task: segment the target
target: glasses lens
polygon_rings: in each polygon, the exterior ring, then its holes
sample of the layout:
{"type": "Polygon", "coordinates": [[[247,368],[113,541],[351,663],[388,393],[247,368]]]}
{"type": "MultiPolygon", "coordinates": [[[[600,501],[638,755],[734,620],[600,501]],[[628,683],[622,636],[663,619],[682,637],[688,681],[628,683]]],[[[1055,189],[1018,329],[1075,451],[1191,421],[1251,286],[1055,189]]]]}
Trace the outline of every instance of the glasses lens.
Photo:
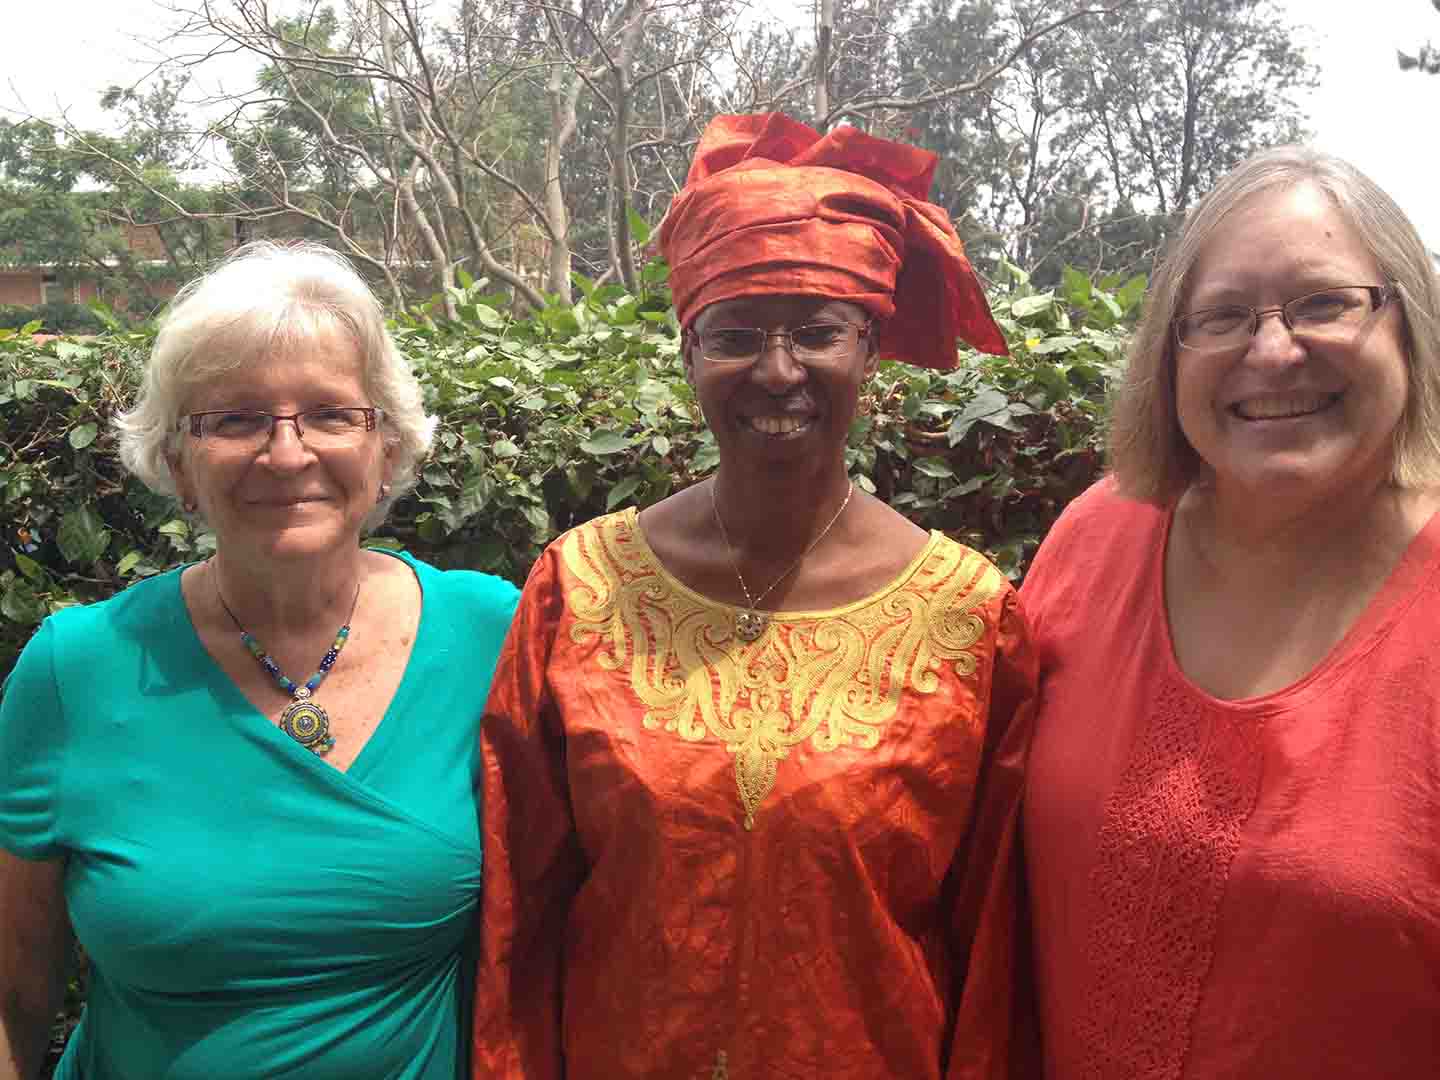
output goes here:
{"type": "Polygon", "coordinates": [[[1248,307],[1220,307],[1204,310],[1184,317],[1177,321],[1177,333],[1181,344],[1189,348],[1204,351],[1227,349],[1246,343],[1250,337],[1252,313],[1248,307]]]}
{"type": "Polygon", "coordinates": [[[827,323],[802,326],[790,332],[796,357],[803,360],[824,361],[848,356],[855,343],[857,327],[850,324],[834,324],[827,323]]]}
{"type": "Polygon", "coordinates": [[[268,437],[272,418],[267,413],[250,411],[209,412],[201,417],[201,432],[204,437],[226,443],[245,444],[258,443],[268,437]]]}
{"type": "Polygon", "coordinates": [[[1293,300],[1286,305],[1286,312],[1292,325],[1298,330],[1323,333],[1346,333],[1365,321],[1374,309],[1370,289],[1363,287],[1342,287],[1314,293],[1293,300]]]}
{"type": "Polygon", "coordinates": [[[366,409],[354,407],[330,407],[305,411],[300,418],[304,440],[313,445],[342,445],[355,442],[368,431],[366,409]]]}
{"type": "Polygon", "coordinates": [[[702,352],[706,359],[719,363],[747,362],[757,358],[764,345],[764,332],[754,328],[717,328],[704,331],[700,336],[702,352]]]}

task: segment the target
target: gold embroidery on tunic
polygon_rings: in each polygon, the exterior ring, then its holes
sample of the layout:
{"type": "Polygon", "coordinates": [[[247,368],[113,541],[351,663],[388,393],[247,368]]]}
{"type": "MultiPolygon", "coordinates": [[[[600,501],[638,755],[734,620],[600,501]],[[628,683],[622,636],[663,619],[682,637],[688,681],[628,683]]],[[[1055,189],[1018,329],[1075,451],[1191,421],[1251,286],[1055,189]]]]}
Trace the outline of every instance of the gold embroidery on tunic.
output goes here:
{"type": "Polygon", "coordinates": [[[970,649],[981,640],[986,626],[975,611],[1002,590],[1005,578],[981,555],[951,541],[930,542],[919,563],[902,582],[874,598],[813,617],[773,618],[767,631],[750,644],[733,634],[733,608],[682,591],[655,565],[630,513],[603,518],[568,533],[560,547],[565,566],[574,579],[566,598],[575,620],[569,635],[579,645],[598,635],[597,665],[608,671],[628,671],[632,688],[646,709],[643,724],[693,742],[715,737],[735,756],[735,774],[747,829],[753,828],[758,807],[774,786],[779,764],[793,747],[808,741],[820,753],[844,747],[874,749],[906,686],[926,695],[938,690],[942,663],[950,662],[958,676],[972,677],[979,663],[970,649]]]}
{"type": "Polygon", "coordinates": [[[723,1050],[719,1050],[717,1054],[716,1062],[712,1072],[711,1080],[729,1080],[727,1053],[723,1050]]]}

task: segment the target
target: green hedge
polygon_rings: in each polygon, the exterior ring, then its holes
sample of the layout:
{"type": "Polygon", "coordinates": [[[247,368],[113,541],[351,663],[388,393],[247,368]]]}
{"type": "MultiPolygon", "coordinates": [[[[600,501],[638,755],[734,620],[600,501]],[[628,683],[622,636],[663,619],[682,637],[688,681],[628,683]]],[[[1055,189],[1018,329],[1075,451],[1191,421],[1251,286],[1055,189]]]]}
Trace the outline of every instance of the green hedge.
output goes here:
{"type": "MultiPolygon", "coordinates": [[[[441,421],[436,451],[375,542],[402,545],[443,567],[481,567],[520,582],[544,543],[574,524],[629,503],[649,504],[705,475],[717,464],[716,448],[679,369],[677,332],[660,262],[646,267],[647,292],[638,296],[578,279],[584,298],[522,318],[469,278],[453,295],[460,317],[448,321],[436,302],[396,317],[393,327],[441,421]]],[[[873,380],[852,431],[848,456],[856,480],[923,526],[939,528],[985,551],[1016,578],[1061,507],[1098,476],[1106,388],[1116,371],[1145,280],[1095,282],[1071,271],[1058,291],[1035,293],[1021,271],[1010,270],[1009,288],[993,305],[1013,349],[1008,359],[967,353],[959,370],[943,374],[886,362],[873,380]]],[[[172,501],[152,494],[120,469],[108,419],[131,395],[151,338],[148,331],[34,343],[26,329],[0,332],[0,675],[44,615],[65,605],[102,599],[137,579],[207,554],[214,537],[192,532],[172,501]]]]}

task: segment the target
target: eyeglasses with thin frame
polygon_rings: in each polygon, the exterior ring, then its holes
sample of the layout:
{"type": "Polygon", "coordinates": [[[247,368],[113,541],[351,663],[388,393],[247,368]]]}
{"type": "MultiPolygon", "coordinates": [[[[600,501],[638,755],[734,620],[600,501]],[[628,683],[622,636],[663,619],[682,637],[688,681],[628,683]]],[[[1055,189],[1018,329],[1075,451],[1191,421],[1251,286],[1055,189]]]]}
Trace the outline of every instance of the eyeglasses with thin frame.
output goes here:
{"type": "Polygon", "coordinates": [[[873,321],[868,320],[861,324],[842,321],[813,323],[777,331],[769,331],[754,327],[716,327],[693,332],[698,340],[702,357],[712,363],[723,366],[740,366],[756,362],[771,340],[778,338],[798,362],[821,364],[842,359],[851,354],[872,329],[873,321]]]}
{"type": "Polygon", "coordinates": [[[293,423],[298,437],[310,448],[328,448],[352,446],[361,441],[365,434],[374,430],[383,410],[373,406],[325,406],[304,410],[294,414],[275,414],[259,410],[210,410],[188,414],[189,431],[192,436],[220,449],[240,451],[256,451],[271,440],[276,423],[286,421],[293,423]]]}
{"type": "Polygon", "coordinates": [[[1297,297],[1278,307],[1258,309],[1243,305],[1226,305],[1202,309],[1176,318],[1172,324],[1176,342],[1185,349],[1198,352],[1220,351],[1245,346],[1258,331],[1261,319],[1276,314],[1293,335],[1319,340],[1346,341],[1374,314],[1398,295],[1395,285],[1388,283],[1383,285],[1338,286],[1297,297]]]}

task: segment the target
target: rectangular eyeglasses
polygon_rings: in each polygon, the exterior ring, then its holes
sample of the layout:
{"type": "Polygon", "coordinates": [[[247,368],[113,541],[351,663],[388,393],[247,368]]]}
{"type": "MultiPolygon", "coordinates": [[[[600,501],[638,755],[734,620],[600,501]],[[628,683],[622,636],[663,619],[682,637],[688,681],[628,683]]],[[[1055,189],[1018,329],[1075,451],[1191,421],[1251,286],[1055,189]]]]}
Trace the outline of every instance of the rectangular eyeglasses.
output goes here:
{"type": "Polygon", "coordinates": [[[311,447],[349,446],[359,442],[366,433],[374,430],[382,410],[373,406],[328,406],[309,409],[293,414],[275,414],[258,410],[212,410],[188,414],[189,430],[192,436],[229,449],[257,449],[270,441],[277,423],[284,421],[293,423],[299,438],[311,447]]]}
{"type": "Polygon", "coordinates": [[[1278,307],[1258,309],[1243,305],[1226,305],[1202,309],[1176,318],[1172,324],[1177,343],[1184,348],[1200,352],[1219,351],[1245,346],[1256,333],[1263,318],[1277,314],[1292,334],[1319,340],[1346,341],[1377,311],[1397,296],[1395,285],[1387,283],[1379,286],[1339,286],[1303,295],[1278,307]]]}

